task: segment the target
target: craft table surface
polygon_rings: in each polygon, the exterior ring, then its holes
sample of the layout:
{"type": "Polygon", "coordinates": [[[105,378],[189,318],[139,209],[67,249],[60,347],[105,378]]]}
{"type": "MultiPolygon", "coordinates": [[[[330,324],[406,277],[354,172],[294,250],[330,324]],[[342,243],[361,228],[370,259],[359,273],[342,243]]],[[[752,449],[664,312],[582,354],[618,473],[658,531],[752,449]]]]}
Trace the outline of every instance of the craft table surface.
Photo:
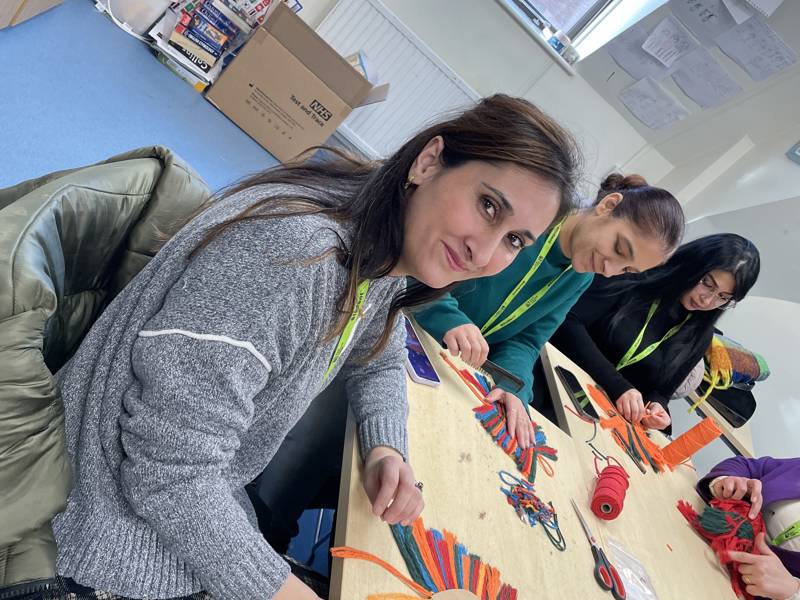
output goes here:
{"type": "MultiPolygon", "coordinates": [[[[740,427],[735,427],[722,417],[718,411],[709,402],[704,402],[699,405],[697,410],[703,415],[710,417],[715,421],[722,432],[722,437],[726,439],[740,455],[749,458],[755,457],[755,453],[753,443],[751,430],[747,422],[740,427]]],[[[696,392],[691,392],[687,399],[693,405],[699,398],[696,392]]]]}
{"type": "MultiPolygon", "coordinates": [[[[704,504],[694,489],[698,475],[691,466],[680,466],[675,471],[656,474],[650,468],[644,475],[636,468],[633,462],[615,442],[610,434],[599,427],[593,444],[601,453],[615,457],[631,476],[622,514],[614,521],[599,521],[591,515],[593,532],[604,539],[611,537],[618,541],[646,566],[659,600],[708,599],[720,600],[735,599],[727,573],[720,568],[715,555],[701,538],[692,530],[676,507],[678,500],[688,500],[698,511],[704,504]]],[[[587,374],[553,346],[547,344],[542,352],[543,363],[555,404],[572,406],[565,389],[552,371],[557,366],[562,366],[572,372],[584,388],[593,381],[587,374]]],[[[594,432],[593,425],[586,423],[570,412],[562,410],[586,479],[594,476],[594,456],[586,441],[594,432]]],[[[650,438],[660,446],[668,444],[670,439],[654,430],[650,438]]],[[[584,492],[583,501],[588,504],[594,484],[584,492]]],[[[603,414],[596,405],[599,414],[603,414]]]]}
{"type": "MultiPolygon", "coordinates": [[[[634,473],[635,492],[631,492],[622,517],[610,525],[594,518],[587,504],[595,482],[591,454],[578,427],[577,442],[534,410],[530,416],[543,427],[548,443],[559,450],[553,479],[539,467],[535,485],[540,498],[554,503],[568,550],[559,553],[550,543],[540,525],[533,528],[521,523],[501,492],[498,470],[517,473],[513,460],[495,445],[471,411],[479,403],[439,356],[440,346],[422,331],[421,338],[443,383],[435,388],[408,381],[410,460],[418,480],[424,483],[425,510],[422,515],[426,527],[451,531],[470,551],[500,570],[502,581],[518,588],[520,599],[611,599],[610,594],[601,590],[594,581],[592,554],[568,500],[575,498],[601,544],[610,534],[645,564],[656,585],[659,600],[695,598],[734,599],[727,577],[717,566],[713,554],[687,524],[674,506],[679,498],[689,499],[697,508],[702,503],[693,489],[695,473],[689,469],[666,475],[634,473]]],[[[361,482],[361,462],[355,442],[355,428],[351,419],[348,424],[335,543],[375,554],[407,575],[407,570],[388,526],[372,515],[361,482]]],[[[333,559],[330,600],[366,600],[369,595],[400,593],[414,597],[414,593],[382,568],[357,559],[333,559]]],[[[564,360],[583,382],[586,376],[564,360]]],[[[608,439],[609,452],[615,451],[608,439]]]]}

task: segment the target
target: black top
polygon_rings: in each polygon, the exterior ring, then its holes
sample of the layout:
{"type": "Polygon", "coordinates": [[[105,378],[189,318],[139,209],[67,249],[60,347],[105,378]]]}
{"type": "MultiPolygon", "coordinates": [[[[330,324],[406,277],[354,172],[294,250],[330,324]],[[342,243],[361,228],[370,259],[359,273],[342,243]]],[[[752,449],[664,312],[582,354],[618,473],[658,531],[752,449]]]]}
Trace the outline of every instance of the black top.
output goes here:
{"type": "MultiPolygon", "coordinates": [[[[597,276],[592,285],[573,307],[560,327],[549,341],[590,375],[608,394],[613,401],[632,387],[641,393],[645,402],[659,402],[666,407],[670,398],[703,356],[711,341],[711,331],[707,339],[695,345],[695,350],[680,364],[671,364],[679,346],[687,342],[683,329],[667,341],[663,342],[649,356],[618,371],[615,366],[630,348],[644,325],[649,304],[640,311],[632,314],[617,324],[612,334],[609,325],[621,305],[629,298],[630,291],[609,294],[609,280],[597,276]]],[[[650,344],[659,340],[674,326],[682,322],[688,313],[678,301],[667,305],[660,304],[649,324],[636,353],[642,351],[650,344]]]]}

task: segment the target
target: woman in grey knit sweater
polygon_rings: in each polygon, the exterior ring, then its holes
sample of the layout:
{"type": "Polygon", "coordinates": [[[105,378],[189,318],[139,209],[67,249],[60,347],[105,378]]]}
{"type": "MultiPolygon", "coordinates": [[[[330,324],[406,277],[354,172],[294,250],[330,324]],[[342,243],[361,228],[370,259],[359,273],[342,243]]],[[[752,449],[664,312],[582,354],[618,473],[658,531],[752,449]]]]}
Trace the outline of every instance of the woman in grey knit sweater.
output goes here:
{"type": "Polygon", "coordinates": [[[293,163],[262,173],[228,191],[182,229],[109,306],[59,376],[65,408],[68,446],[76,479],[65,510],[53,522],[59,548],[58,571],[68,584],[108,592],[95,597],[156,599],[182,597],[249,600],[316,598],[263,539],[243,487],[262,471],[313,398],[340,372],[346,383],[365,465],[363,484],[374,514],[388,523],[411,523],[424,507],[407,456],[403,333],[397,311],[431,300],[456,281],[496,274],[569,208],[577,169],[577,151],[568,133],[527,101],[500,95],[485,99],[466,113],[422,131],[385,161],[364,164],[341,156],[293,163]],[[407,275],[421,283],[406,289],[407,275]]]}

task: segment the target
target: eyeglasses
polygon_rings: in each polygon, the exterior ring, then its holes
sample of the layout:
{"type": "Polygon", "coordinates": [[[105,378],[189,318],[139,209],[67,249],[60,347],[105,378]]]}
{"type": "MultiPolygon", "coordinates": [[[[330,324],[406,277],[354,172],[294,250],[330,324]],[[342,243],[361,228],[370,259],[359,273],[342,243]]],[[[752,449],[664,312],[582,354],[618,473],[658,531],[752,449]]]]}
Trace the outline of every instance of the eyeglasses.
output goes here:
{"type": "Polygon", "coordinates": [[[706,274],[700,281],[699,284],[706,293],[713,294],[713,300],[717,307],[726,310],[733,308],[736,304],[736,301],[731,293],[719,292],[719,288],[713,280],[710,275],[706,274]]]}

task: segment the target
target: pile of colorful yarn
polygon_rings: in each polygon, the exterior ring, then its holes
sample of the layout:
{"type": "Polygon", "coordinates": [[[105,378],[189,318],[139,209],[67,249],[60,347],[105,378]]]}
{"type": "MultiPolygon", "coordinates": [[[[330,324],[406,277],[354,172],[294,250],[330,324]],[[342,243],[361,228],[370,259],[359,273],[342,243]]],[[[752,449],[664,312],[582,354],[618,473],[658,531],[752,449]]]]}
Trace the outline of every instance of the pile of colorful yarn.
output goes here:
{"type": "Polygon", "coordinates": [[[743,500],[733,500],[713,499],[700,516],[687,501],[678,501],[678,509],[697,532],[707,541],[729,573],[733,590],[739,597],[749,600],[753,598],[746,590],[746,586],[738,569],[738,563],[732,560],[727,552],[731,551],[752,552],[756,536],[764,530],[763,518],[760,513],[752,521],[747,517],[751,507],[750,503],[743,500]]]}
{"type": "Polygon", "coordinates": [[[513,458],[518,469],[530,483],[534,483],[537,471],[537,463],[541,464],[543,469],[549,476],[553,476],[553,468],[546,460],[557,461],[557,450],[547,445],[546,435],[540,425],[534,422],[534,445],[524,450],[519,447],[516,440],[508,433],[505,409],[500,403],[485,403],[473,409],[477,418],[483,427],[491,436],[497,445],[513,458]]]}
{"type": "Polygon", "coordinates": [[[513,507],[521,521],[533,527],[540,522],[552,545],[560,551],[566,550],[566,542],[559,528],[557,514],[551,502],[546,503],[536,495],[533,484],[518,478],[506,471],[500,471],[499,476],[504,486],[500,488],[505,495],[509,504],[513,507]]]}
{"type": "Polygon", "coordinates": [[[420,517],[410,526],[392,525],[391,530],[413,582],[404,576],[396,569],[381,559],[362,551],[347,547],[331,548],[333,557],[362,559],[378,564],[394,575],[423,598],[431,598],[435,592],[457,589],[473,592],[481,600],[517,600],[517,589],[501,581],[500,570],[483,562],[479,555],[473,554],[448,531],[440,532],[434,529],[426,529],[420,517]]]}

